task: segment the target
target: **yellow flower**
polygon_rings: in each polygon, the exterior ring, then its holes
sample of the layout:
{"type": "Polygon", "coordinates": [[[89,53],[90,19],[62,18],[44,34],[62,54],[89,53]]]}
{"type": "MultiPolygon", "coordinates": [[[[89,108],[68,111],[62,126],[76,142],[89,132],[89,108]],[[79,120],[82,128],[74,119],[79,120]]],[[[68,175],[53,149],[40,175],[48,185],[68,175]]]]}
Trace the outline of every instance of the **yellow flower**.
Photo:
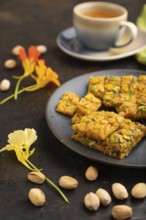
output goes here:
{"type": "MultiPolygon", "coordinates": [[[[8,144],[0,150],[0,152],[6,151],[10,151],[14,150],[16,154],[18,161],[19,161],[25,166],[29,169],[35,171],[39,172],[40,170],[33,164],[29,161],[29,157],[33,154],[35,149],[30,150],[31,145],[37,140],[37,135],[35,130],[26,128],[25,130],[17,130],[12,133],[11,132],[8,136],[8,144]]],[[[69,203],[69,201],[68,199],[59,187],[55,184],[47,177],[45,175],[45,180],[55,189],[56,189],[63,199],[68,203],[69,203]]]]}
{"type": "Polygon", "coordinates": [[[18,161],[19,161],[28,168],[28,169],[33,170],[29,165],[27,161],[29,157],[33,154],[35,149],[33,148],[31,151],[30,148],[31,146],[37,139],[36,131],[34,129],[30,129],[26,128],[23,132],[23,130],[18,130],[13,132],[8,135],[8,143],[5,147],[0,150],[0,152],[5,151],[10,151],[14,150],[16,154],[18,161]]]}
{"type": "Polygon", "coordinates": [[[26,90],[29,91],[34,91],[44,87],[51,82],[55,84],[56,86],[60,86],[60,83],[58,79],[58,74],[51,69],[51,68],[46,66],[44,62],[45,61],[39,60],[38,63],[35,68],[35,73],[34,73],[31,75],[32,77],[36,82],[36,83],[33,88],[26,90]]]}

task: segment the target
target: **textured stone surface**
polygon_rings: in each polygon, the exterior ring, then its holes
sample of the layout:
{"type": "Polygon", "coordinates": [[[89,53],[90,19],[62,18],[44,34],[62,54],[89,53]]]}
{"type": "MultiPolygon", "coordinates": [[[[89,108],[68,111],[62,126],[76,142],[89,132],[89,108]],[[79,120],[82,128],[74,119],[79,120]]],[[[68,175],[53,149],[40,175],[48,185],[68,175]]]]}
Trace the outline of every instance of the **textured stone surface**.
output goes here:
{"type": "MultiPolygon", "coordinates": [[[[22,94],[16,103],[12,100],[0,107],[0,146],[3,147],[7,142],[7,135],[16,129],[35,128],[38,134],[38,139],[34,146],[36,149],[35,154],[31,157],[31,161],[39,167],[44,169],[45,174],[57,184],[61,175],[71,175],[78,179],[79,183],[79,187],[73,192],[64,191],[71,202],[68,206],[57,193],[47,183],[41,186],[46,195],[46,204],[41,208],[34,207],[29,201],[27,197],[29,189],[35,185],[27,181],[27,173],[30,172],[18,162],[16,160],[13,152],[5,152],[0,155],[0,219],[4,219],[11,220],[15,219],[20,220],[59,220],[90,220],[105,220],[110,219],[111,213],[111,207],[117,203],[113,200],[111,206],[104,208],[100,207],[98,211],[94,214],[85,210],[83,203],[83,199],[86,193],[90,191],[96,191],[98,187],[102,187],[111,193],[111,186],[113,182],[122,182],[129,191],[136,182],[146,182],[143,169],[133,169],[114,167],[93,162],[78,155],[68,149],[56,139],[48,128],[45,117],[45,108],[47,100],[55,89],[55,86],[50,85],[46,88],[29,94],[22,94]],[[84,177],[84,172],[89,165],[95,165],[99,171],[99,176],[98,181],[91,184],[88,184],[84,177]]],[[[6,93],[0,93],[0,100],[12,93],[16,82],[11,76],[23,73],[20,67],[14,70],[6,70],[3,66],[5,59],[14,58],[11,54],[11,49],[16,45],[20,44],[27,48],[30,45],[38,45],[43,44],[47,46],[48,50],[43,56],[46,60],[47,65],[52,67],[60,76],[60,81],[63,83],[72,78],[82,74],[98,70],[111,69],[135,69],[146,70],[146,67],[138,64],[134,57],[126,58],[118,61],[106,62],[90,62],[77,60],[67,55],[60,51],[56,44],[56,37],[60,31],[72,25],[72,10],[73,6],[82,1],[76,0],[61,0],[60,2],[56,0],[15,0],[11,1],[7,0],[0,0],[0,25],[1,29],[0,38],[0,80],[7,78],[11,80],[12,84],[10,91],[6,93]]],[[[111,2],[122,3],[129,11],[129,19],[134,22],[146,0],[137,1],[137,0],[115,0],[111,2]]],[[[134,214],[135,219],[144,219],[146,215],[145,207],[146,201],[134,201],[129,198],[128,204],[133,206],[134,214]]],[[[29,79],[24,84],[29,84],[29,79]]]]}

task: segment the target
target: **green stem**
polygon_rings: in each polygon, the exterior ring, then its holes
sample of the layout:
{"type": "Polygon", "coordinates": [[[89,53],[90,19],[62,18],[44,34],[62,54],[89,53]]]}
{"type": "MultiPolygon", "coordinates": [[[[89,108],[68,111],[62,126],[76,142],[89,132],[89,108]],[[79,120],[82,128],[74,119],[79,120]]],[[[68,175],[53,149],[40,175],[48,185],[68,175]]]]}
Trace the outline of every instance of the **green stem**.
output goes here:
{"type": "MultiPolygon", "coordinates": [[[[54,187],[65,201],[65,202],[69,203],[69,201],[65,195],[57,185],[52,182],[49,178],[45,176],[46,181],[53,187],[54,187]]],[[[25,161],[35,170],[39,172],[41,171],[28,160],[25,161]]]]}
{"type": "Polygon", "coordinates": [[[14,99],[17,100],[19,89],[21,81],[25,78],[24,77],[23,75],[17,82],[15,89],[14,95],[14,99]]]}
{"type": "MultiPolygon", "coordinates": [[[[14,98],[14,94],[11,95],[1,101],[0,104],[1,105],[13,98],[14,98]]],[[[25,90],[26,89],[22,89],[20,90],[19,90],[17,94],[20,94],[24,92],[25,90]]]]}
{"type": "MultiPolygon", "coordinates": [[[[31,89],[36,85],[33,85],[22,89],[17,92],[17,95],[22,93],[26,91],[30,92],[29,91],[29,89],[31,89]]],[[[13,94],[9,96],[1,101],[0,104],[1,105],[13,98],[14,98],[15,94],[13,94]]]]}

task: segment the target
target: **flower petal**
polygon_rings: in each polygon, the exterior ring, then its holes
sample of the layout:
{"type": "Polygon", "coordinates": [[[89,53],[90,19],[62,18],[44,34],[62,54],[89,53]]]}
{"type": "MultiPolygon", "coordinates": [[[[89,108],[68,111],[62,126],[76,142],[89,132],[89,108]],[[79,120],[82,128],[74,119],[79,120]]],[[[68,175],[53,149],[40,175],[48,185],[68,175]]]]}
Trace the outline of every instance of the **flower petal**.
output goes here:
{"type": "Polygon", "coordinates": [[[37,139],[36,131],[34,129],[30,129],[26,128],[24,131],[25,137],[25,145],[27,146],[31,146],[37,139]]]}
{"type": "Polygon", "coordinates": [[[8,143],[12,145],[16,145],[21,146],[25,144],[25,134],[23,130],[18,130],[14,131],[14,132],[9,134],[8,137],[8,143]]]}
{"type": "Polygon", "coordinates": [[[25,50],[26,49],[20,48],[19,53],[19,58],[22,62],[27,59],[27,54],[25,50]]]}
{"type": "Polygon", "coordinates": [[[28,168],[32,170],[32,168],[28,163],[27,161],[29,157],[33,154],[35,149],[34,148],[31,150],[29,149],[31,145],[32,144],[36,141],[37,137],[36,132],[34,129],[30,129],[26,128],[25,130],[17,130],[12,133],[11,132],[8,136],[8,144],[0,150],[0,152],[6,151],[10,151],[14,150],[16,154],[18,161],[20,162],[28,168]]]}
{"type": "Polygon", "coordinates": [[[33,151],[34,153],[34,148],[29,154],[29,155],[28,154],[27,158],[25,158],[19,146],[16,146],[14,145],[9,144],[7,145],[0,150],[0,152],[6,151],[10,151],[14,150],[16,154],[16,156],[19,162],[20,162],[29,169],[32,170],[34,169],[30,166],[29,165],[26,160],[28,159],[28,157],[29,156],[32,155],[33,151]]]}
{"type": "Polygon", "coordinates": [[[37,47],[35,46],[30,46],[28,49],[28,53],[29,59],[32,59],[35,63],[39,60],[38,59],[41,54],[37,49],[37,47]]]}

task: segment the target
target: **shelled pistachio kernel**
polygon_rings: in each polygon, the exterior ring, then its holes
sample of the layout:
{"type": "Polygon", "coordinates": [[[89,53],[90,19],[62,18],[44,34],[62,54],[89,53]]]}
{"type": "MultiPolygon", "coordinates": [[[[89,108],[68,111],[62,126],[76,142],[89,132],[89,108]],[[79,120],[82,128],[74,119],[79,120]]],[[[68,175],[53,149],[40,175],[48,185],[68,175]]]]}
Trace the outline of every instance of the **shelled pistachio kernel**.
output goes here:
{"type": "Polygon", "coordinates": [[[96,211],[99,207],[100,205],[100,201],[98,197],[95,193],[91,192],[90,192],[86,194],[84,198],[84,204],[86,208],[92,211],[96,211]]]}
{"type": "Polygon", "coordinates": [[[101,204],[104,206],[108,206],[111,202],[111,197],[108,192],[104,189],[103,188],[99,188],[96,192],[96,196],[97,195],[99,199],[101,204]]]}
{"type": "Polygon", "coordinates": [[[112,185],[112,190],[113,194],[115,197],[116,198],[120,200],[124,200],[124,199],[128,198],[128,194],[127,190],[124,185],[123,185],[120,183],[115,183],[113,184],[112,185]]]}
{"type": "Polygon", "coordinates": [[[112,210],[112,214],[113,218],[117,219],[118,220],[124,220],[132,216],[133,212],[131,207],[126,205],[117,205],[113,207],[112,210]]]}
{"type": "Polygon", "coordinates": [[[42,52],[42,54],[47,52],[47,47],[44,45],[39,45],[38,44],[37,49],[41,54],[42,52]]]}
{"type": "Polygon", "coordinates": [[[61,176],[59,180],[59,184],[62,188],[67,189],[73,189],[77,188],[78,185],[78,181],[74,178],[70,176],[62,176],[62,178],[61,176]]]}
{"type": "Polygon", "coordinates": [[[41,189],[37,188],[34,188],[30,189],[28,196],[30,201],[32,201],[30,202],[36,206],[43,206],[45,204],[46,200],[45,194],[44,193],[41,189]]]}
{"type": "Polygon", "coordinates": [[[138,199],[142,198],[145,198],[146,196],[146,184],[142,182],[135,184],[132,189],[131,191],[131,195],[135,198],[140,198],[138,199]]]}
{"type": "Polygon", "coordinates": [[[11,52],[13,55],[18,56],[20,54],[20,50],[21,48],[24,49],[24,47],[20,45],[18,45],[14,47],[13,48],[11,52]]]}
{"type": "Polygon", "coordinates": [[[0,83],[0,91],[8,91],[10,88],[11,84],[9,80],[7,79],[3,79],[0,83]]]}
{"type": "Polygon", "coordinates": [[[4,67],[8,69],[12,69],[16,67],[17,66],[17,62],[16,61],[12,59],[9,59],[4,62],[4,67]]]}
{"type": "Polygon", "coordinates": [[[92,166],[89,166],[86,171],[85,174],[86,179],[91,180],[89,181],[93,181],[97,179],[98,175],[98,169],[97,171],[96,167],[92,166]]]}
{"type": "Polygon", "coordinates": [[[28,173],[28,179],[32,182],[39,184],[42,184],[45,180],[45,175],[43,173],[39,172],[31,171],[33,172],[28,173]]]}

